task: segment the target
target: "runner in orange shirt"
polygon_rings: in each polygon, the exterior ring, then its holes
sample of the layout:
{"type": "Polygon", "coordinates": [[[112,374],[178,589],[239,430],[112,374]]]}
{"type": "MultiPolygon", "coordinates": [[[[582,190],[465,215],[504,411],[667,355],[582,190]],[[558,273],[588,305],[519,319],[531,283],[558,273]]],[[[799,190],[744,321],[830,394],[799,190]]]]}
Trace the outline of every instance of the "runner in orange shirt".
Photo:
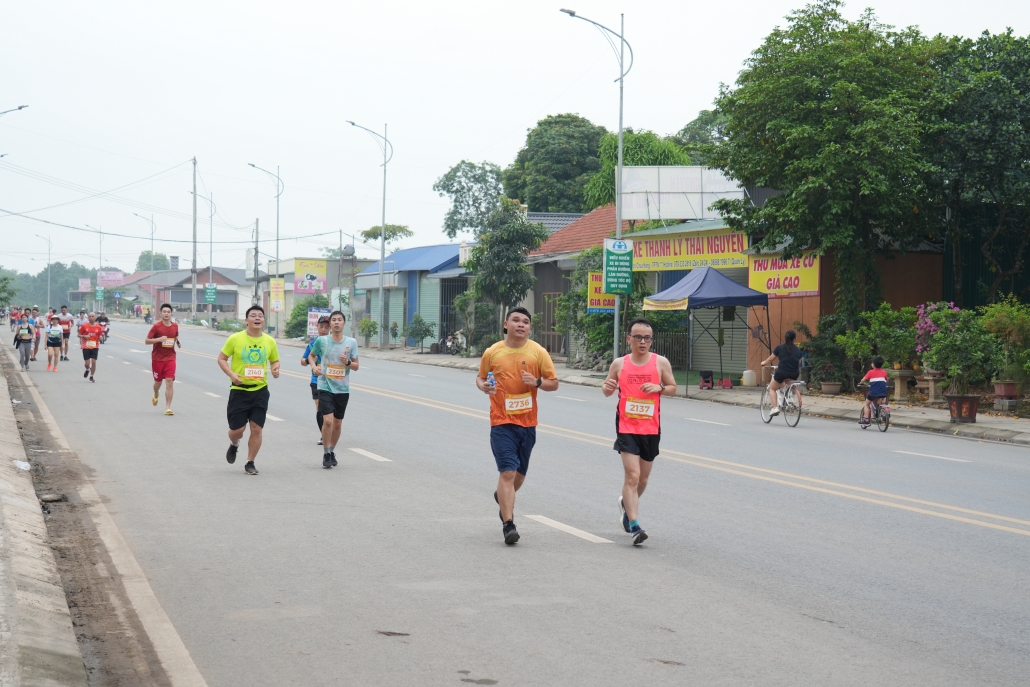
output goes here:
{"type": "Polygon", "coordinates": [[[509,311],[505,321],[505,339],[488,348],[482,355],[480,370],[475,385],[490,398],[491,446],[499,474],[497,489],[493,495],[499,506],[505,544],[514,545],[520,538],[513,520],[515,493],[524,483],[532,450],[535,444],[537,419],[537,390],[556,391],[559,385],[553,363],[546,349],[528,338],[531,325],[530,315],[525,308],[517,307],[509,311]]]}
{"type": "Polygon", "coordinates": [[[84,378],[88,377],[90,382],[95,382],[94,377],[99,351],[99,339],[102,329],[96,322],[96,314],[90,311],[87,323],[78,327],[78,335],[85,365],[84,378]]]}

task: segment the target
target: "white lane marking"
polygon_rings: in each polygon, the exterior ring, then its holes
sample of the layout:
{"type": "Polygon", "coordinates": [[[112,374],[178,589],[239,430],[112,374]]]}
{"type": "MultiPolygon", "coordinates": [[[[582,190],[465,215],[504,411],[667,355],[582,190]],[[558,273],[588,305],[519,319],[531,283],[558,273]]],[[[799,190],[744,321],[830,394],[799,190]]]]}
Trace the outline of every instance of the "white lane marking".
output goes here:
{"type": "Polygon", "coordinates": [[[408,373],[408,376],[412,376],[416,377],[425,378],[425,375],[421,375],[412,373],[408,373]]]}
{"type": "Polygon", "coordinates": [[[728,427],[733,425],[725,423],[695,418],[691,418],[687,417],[686,420],[703,423],[711,424],[728,427]]]}
{"type": "Polygon", "coordinates": [[[556,521],[541,515],[527,515],[525,517],[588,541],[594,543],[614,543],[610,540],[605,539],[584,531],[556,521]]]}
{"type": "Polygon", "coordinates": [[[105,357],[111,358],[109,359],[114,359],[114,356],[108,355],[105,357]]]}
{"type": "Polygon", "coordinates": [[[383,457],[365,450],[358,448],[350,448],[350,450],[357,453],[365,456],[374,460],[382,462],[392,462],[392,460],[383,457]]]}
{"type": "Polygon", "coordinates": [[[270,420],[279,422],[283,421],[282,418],[277,417],[266,413],[266,417],[270,420]]]}
{"type": "Polygon", "coordinates": [[[561,398],[566,400],[570,400],[580,402],[585,402],[585,399],[581,399],[570,397],[562,396],[558,395],[560,396],[556,396],[556,398],[561,398]]]}
{"type": "Polygon", "coordinates": [[[122,360],[123,364],[131,365],[132,364],[128,361],[123,361],[122,360]]]}
{"type": "Polygon", "coordinates": [[[134,349],[130,349],[129,348],[130,352],[137,353],[146,353],[149,351],[143,351],[134,349]]]}
{"type": "Polygon", "coordinates": [[[211,392],[204,392],[207,393],[205,394],[214,398],[221,398],[221,396],[217,394],[215,394],[211,392]]]}
{"type": "Polygon", "coordinates": [[[928,454],[906,451],[896,450],[893,452],[897,453],[917,456],[935,458],[949,461],[958,462],[968,463],[973,461],[951,458],[928,454]]]}
{"type": "MultiPolygon", "coordinates": [[[[127,596],[174,687],[208,687],[206,682],[194,663],[188,651],[150,586],[147,578],[90,481],[86,481],[78,490],[114,565],[119,574],[127,596]]],[[[73,453],[63,433],[28,375],[24,375],[25,383],[43,419],[63,452],[73,453]]],[[[16,362],[13,352],[8,352],[12,364],[16,362]]]]}

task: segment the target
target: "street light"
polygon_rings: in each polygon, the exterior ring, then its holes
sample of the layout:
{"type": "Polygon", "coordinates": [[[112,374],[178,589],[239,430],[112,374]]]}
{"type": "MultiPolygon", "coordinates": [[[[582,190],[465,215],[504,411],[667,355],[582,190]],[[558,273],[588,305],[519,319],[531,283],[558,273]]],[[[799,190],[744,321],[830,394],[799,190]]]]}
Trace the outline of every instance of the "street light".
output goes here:
{"type": "Polygon", "coordinates": [[[393,155],[393,148],[387,137],[387,125],[384,123],[384,134],[381,135],[348,119],[347,122],[353,126],[364,130],[372,136],[382,150],[384,155],[383,172],[382,216],[381,231],[381,258],[379,262],[379,285],[378,298],[380,334],[379,349],[383,350],[386,344],[386,316],[384,308],[384,274],[386,231],[385,213],[386,209],[386,183],[387,165],[393,155]]]}
{"type": "MultiPolygon", "coordinates": [[[[101,228],[92,227],[91,225],[86,224],[85,226],[97,232],[99,240],[99,252],[98,263],[99,265],[97,275],[97,282],[96,287],[99,287],[99,279],[100,281],[99,272],[103,270],[102,259],[102,244],[103,234],[101,228]]],[[[94,309],[99,310],[96,305],[96,298],[94,298],[94,309]]]]}
{"type": "Polygon", "coordinates": [[[0,116],[2,116],[8,113],[18,111],[24,109],[28,107],[28,105],[23,105],[18,107],[1,112],[0,111],[0,116]]]}
{"type": "MultiPolygon", "coordinates": [[[[576,14],[575,10],[561,9],[560,11],[574,18],[583,20],[597,27],[614,51],[618,60],[621,75],[615,80],[619,82],[619,119],[616,182],[616,238],[622,238],[622,197],[621,190],[623,159],[623,94],[624,78],[632,68],[634,59],[631,45],[624,39],[624,14],[620,14],[620,32],[618,33],[599,23],[576,14]],[[630,62],[627,69],[624,60],[624,48],[629,48],[630,56],[630,62]],[[619,39],[619,46],[617,50],[612,36],[619,39]]],[[[614,334],[614,357],[618,358],[620,345],[620,309],[621,297],[616,294],[615,301],[614,334]]]]}
{"type": "MultiPolygon", "coordinates": [[[[279,253],[279,211],[280,203],[279,199],[285,187],[279,175],[279,166],[277,166],[277,170],[275,174],[251,163],[247,165],[264,172],[277,181],[277,195],[275,196],[277,204],[276,225],[276,278],[278,279],[280,274],[279,253]]],[[[280,338],[279,313],[277,310],[275,322],[275,334],[276,338],[280,338]]]]}
{"type": "Polygon", "coordinates": [[[154,273],[154,237],[156,226],[152,216],[148,218],[137,213],[132,213],[136,216],[147,221],[151,224],[151,267],[149,276],[151,289],[151,310],[153,310],[156,304],[156,295],[154,291],[154,283],[153,279],[154,273]]]}
{"type": "Polygon", "coordinates": [[[48,242],[48,266],[47,270],[48,276],[48,288],[47,307],[50,308],[51,296],[51,254],[52,244],[49,236],[44,238],[41,234],[36,236],[48,242]]]}
{"type": "MultiPolygon", "coordinates": [[[[208,202],[210,207],[209,224],[209,275],[208,284],[213,283],[213,215],[216,211],[216,207],[213,201],[213,193],[212,191],[210,198],[196,193],[196,196],[208,202]]],[[[209,313],[213,315],[215,303],[209,303],[209,313]]],[[[207,290],[205,286],[205,294],[207,290]]]]}

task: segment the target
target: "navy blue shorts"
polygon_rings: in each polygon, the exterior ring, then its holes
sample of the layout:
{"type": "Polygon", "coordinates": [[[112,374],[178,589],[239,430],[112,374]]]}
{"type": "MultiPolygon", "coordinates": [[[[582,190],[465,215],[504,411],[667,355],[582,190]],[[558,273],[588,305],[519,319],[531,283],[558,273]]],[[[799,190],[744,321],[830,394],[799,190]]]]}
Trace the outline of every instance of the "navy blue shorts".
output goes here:
{"type": "Polygon", "coordinates": [[[526,475],[531,453],[536,441],[536,428],[510,424],[504,424],[491,427],[490,441],[492,450],[499,472],[516,471],[520,474],[526,475]]]}

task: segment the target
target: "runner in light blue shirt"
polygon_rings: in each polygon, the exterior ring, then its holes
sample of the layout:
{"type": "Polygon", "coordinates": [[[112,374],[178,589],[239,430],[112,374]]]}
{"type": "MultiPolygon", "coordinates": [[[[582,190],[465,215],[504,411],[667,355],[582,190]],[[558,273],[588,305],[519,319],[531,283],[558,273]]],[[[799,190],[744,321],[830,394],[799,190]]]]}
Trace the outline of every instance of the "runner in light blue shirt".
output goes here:
{"type": "Polygon", "coordinates": [[[317,385],[319,401],[319,410],[323,419],[323,469],[337,466],[334,449],[340,437],[343,419],[349,399],[349,373],[359,368],[357,340],[344,334],[345,316],[341,311],[334,311],[330,316],[330,335],[317,338],[311,345],[308,360],[318,378],[317,385]]]}

